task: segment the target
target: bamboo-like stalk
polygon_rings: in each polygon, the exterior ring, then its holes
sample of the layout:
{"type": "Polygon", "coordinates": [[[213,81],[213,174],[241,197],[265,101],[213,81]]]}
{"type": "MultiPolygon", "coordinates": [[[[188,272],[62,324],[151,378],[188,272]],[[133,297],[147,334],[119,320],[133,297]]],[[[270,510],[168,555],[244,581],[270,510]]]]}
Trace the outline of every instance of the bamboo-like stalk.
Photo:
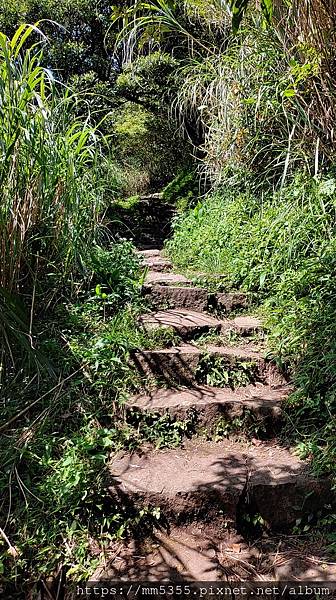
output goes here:
{"type": "Polygon", "coordinates": [[[42,66],[42,44],[29,41],[41,35],[36,26],[21,25],[11,40],[0,32],[0,185],[1,193],[0,216],[0,346],[8,347],[14,338],[18,344],[29,346],[29,325],[25,328],[23,310],[15,309],[15,299],[24,290],[27,297],[47,273],[53,273],[53,286],[61,284],[80,266],[83,255],[93,242],[97,223],[100,199],[95,189],[95,170],[98,148],[96,131],[90,125],[89,120],[75,116],[75,99],[69,90],[63,91],[58,88],[50,72],[42,66]]]}

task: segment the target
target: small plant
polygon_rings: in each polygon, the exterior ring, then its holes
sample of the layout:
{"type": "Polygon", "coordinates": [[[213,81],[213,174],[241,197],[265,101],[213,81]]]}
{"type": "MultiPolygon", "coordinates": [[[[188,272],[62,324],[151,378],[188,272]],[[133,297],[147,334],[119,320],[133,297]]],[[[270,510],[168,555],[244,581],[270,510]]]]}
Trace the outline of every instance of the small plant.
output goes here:
{"type": "Polygon", "coordinates": [[[211,386],[222,387],[229,387],[234,390],[236,388],[245,386],[258,380],[256,364],[251,362],[236,361],[233,365],[224,358],[219,356],[204,355],[201,360],[198,366],[196,376],[198,381],[211,386]]]}
{"type": "Polygon", "coordinates": [[[93,281],[96,285],[95,290],[95,298],[103,301],[105,307],[109,307],[112,312],[120,308],[129,302],[140,302],[141,282],[141,274],[142,272],[140,260],[135,251],[133,244],[130,241],[123,240],[114,243],[107,249],[95,246],[91,252],[88,268],[92,269],[93,275],[93,281]]]}
{"type": "Polygon", "coordinates": [[[243,432],[244,422],[242,417],[236,417],[232,419],[228,419],[222,416],[216,423],[213,431],[212,436],[215,441],[220,441],[223,437],[228,438],[232,433],[243,432]]]}
{"type": "Polygon", "coordinates": [[[197,421],[196,414],[191,410],[183,421],[174,419],[168,414],[163,415],[146,413],[145,415],[140,412],[133,409],[128,411],[127,416],[127,422],[136,428],[138,435],[144,441],[152,442],[156,448],[169,447],[179,447],[185,437],[190,437],[195,433],[197,421]]]}
{"type": "Polygon", "coordinates": [[[217,441],[221,440],[224,437],[228,437],[233,434],[242,434],[243,436],[261,438],[265,436],[267,432],[267,424],[264,419],[258,417],[251,411],[245,408],[241,416],[228,419],[229,418],[222,417],[216,422],[210,437],[217,441]]]}

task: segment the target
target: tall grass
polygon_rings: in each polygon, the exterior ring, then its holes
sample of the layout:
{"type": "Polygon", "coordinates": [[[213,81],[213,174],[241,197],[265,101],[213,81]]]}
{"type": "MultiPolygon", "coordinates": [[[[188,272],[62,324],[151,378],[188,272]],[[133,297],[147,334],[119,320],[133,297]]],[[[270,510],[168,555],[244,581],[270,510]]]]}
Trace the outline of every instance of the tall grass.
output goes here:
{"type": "Polygon", "coordinates": [[[163,48],[173,34],[176,40],[176,47],[184,47],[184,55],[177,75],[178,81],[175,108],[183,124],[191,118],[204,134],[204,170],[217,185],[227,177],[228,173],[241,176],[242,171],[258,175],[260,181],[282,186],[289,175],[303,165],[313,175],[319,173],[334,160],[335,152],[334,125],[335,98],[334,79],[335,66],[334,53],[334,0],[328,5],[320,0],[288,3],[281,0],[276,2],[272,26],[265,28],[260,10],[251,5],[244,18],[243,26],[237,35],[231,35],[231,19],[225,3],[214,0],[210,3],[181,0],[173,5],[163,0],[150,2],[137,2],[125,13],[124,26],[120,37],[128,41],[131,54],[144,46],[143,40],[158,40],[153,34],[154,24],[161,33],[160,40],[163,48]]]}
{"type": "Polygon", "coordinates": [[[289,412],[304,450],[313,455],[317,469],[335,472],[336,327],[335,322],[336,304],[335,299],[336,249],[336,182],[334,177],[309,178],[300,174],[291,185],[274,194],[270,192],[261,197],[227,188],[205,200],[179,217],[175,224],[175,235],[168,245],[169,252],[175,263],[184,269],[199,271],[203,273],[224,273],[231,287],[250,291],[260,302],[270,331],[269,342],[275,357],[291,374],[296,390],[293,400],[296,409],[289,412]]]}
{"type": "Polygon", "coordinates": [[[59,285],[67,281],[80,266],[87,248],[91,245],[96,233],[100,203],[99,195],[95,191],[96,166],[99,148],[95,130],[90,126],[89,119],[77,117],[75,111],[75,99],[68,90],[63,90],[55,81],[52,74],[41,65],[43,35],[33,26],[21,25],[11,40],[0,32],[0,186],[2,195],[0,209],[0,311],[1,315],[0,344],[4,352],[12,354],[11,343],[32,346],[31,329],[31,318],[24,324],[24,311],[17,317],[17,297],[21,295],[32,317],[34,300],[42,282],[44,291],[49,299],[59,285]]]}

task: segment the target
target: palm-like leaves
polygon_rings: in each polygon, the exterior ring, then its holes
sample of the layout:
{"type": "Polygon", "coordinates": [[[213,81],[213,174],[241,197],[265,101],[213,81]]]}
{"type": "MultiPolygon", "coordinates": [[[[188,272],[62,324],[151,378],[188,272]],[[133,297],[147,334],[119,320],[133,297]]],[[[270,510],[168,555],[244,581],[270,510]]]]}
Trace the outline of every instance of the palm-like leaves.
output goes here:
{"type": "MultiPolygon", "coordinates": [[[[126,41],[128,50],[134,47],[134,43],[139,44],[143,40],[147,41],[150,37],[156,38],[160,35],[172,33],[188,41],[189,45],[193,47],[197,47],[207,53],[215,53],[216,50],[211,43],[206,43],[200,37],[195,35],[187,25],[187,13],[191,8],[195,8],[192,3],[182,0],[179,2],[173,2],[169,0],[152,0],[148,1],[136,1],[132,7],[125,11],[114,9],[112,16],[112,23],[122,20],[123,24],[121,31],[117,39],[117,44],[122,41],[126,41]]],[[[219,0],[211,0],[207,4],[208,11],[211,5],[222,13],[226,13],[225,5],[219,0]]]]}

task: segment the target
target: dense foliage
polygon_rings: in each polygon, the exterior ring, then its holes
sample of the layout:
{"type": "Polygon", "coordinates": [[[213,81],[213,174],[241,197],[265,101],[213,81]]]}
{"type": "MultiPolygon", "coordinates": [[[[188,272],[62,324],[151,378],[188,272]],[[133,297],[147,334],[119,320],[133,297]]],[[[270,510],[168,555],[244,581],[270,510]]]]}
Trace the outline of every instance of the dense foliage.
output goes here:
{"type": "Polygon", "coordinates": [[[220,191],[201,202],[175,222],[174,236],[168,247],[171,256],[182,269],[213,273],[225,273],[228,285],[234,289],[244,289],[253,293],[260,302],[270,330],[269,340],[273,352],[280,364],[289,371],[296,385],[296,392],[293,398],[297,412],[291,412],[291,419],[299,419],[294,428],[304,433],[307,454],[313,453],[320,468],[330,470],[335,460],[335,442],[333,433],[335,426],[335,413],[336,373],[334,362],[335,352],[335,301],[333,291],[335,279],[335,263],[336,183],[334,178],[309,179],[299,176],[291,185],[274,194],[265,194],[262,203],[256,195],[228,188],[220,191]]]}
{"type": "MultiPolygon", "coordinates": [[[[163,191],[162,200],[155,195],[156,227],[164,235],[173,205],[178,209],[167,251],[181,271],[199,272],[216,287],[215,274],[222,274],[221,286],[249,291],[268,328],[269,351],[296,385],[287,407],[286,443],[297,443],[302,455],[310,456],[318,472],[335,474],[336,321],[335,316],[336,237],[335,114],[335,6],[318,0],[262,1],[259,9],[251,2],[211,0],[118,1],[113,7],[104,0],[3,0],[0,10],[0,185],[0,396],[2,416],[0,447],[0,574],[12,598],[29,592],[33,582],[65,566],[71,581],[89,578],[111,541],[160,517],[157,511],[139,511],[112,503],[106,491],[108,454],[121,448],[136,449],[144,440],[159,446],[176,446],[194,426],[193,418],[182,423],[167,416],[125,417],[124,395],[144,385],[129,361],[134,349],[168,345],[176,340],[170,330],[146,333],[138,327],[137,315],[148,308],[140,292],[144,274],[132,243],[133,225],[145,228],[140,195],[163,191]]],[[[207,381],[218,384],[224,376],[219,367],[207,381]]]]}
{"type": "Polygon", "coordinates": [[[97,233],[98,215],[102,205],[102,197],[99,181],[98,157],[102,155],[95,129],[86,118],[76,117],[73,113],[74,100],[69,93],[59,94],[51,74],[40,65],[41,54],[35,44],[22,56],[22,46],[34,32],[33,27],[21,26],[11,40],[1,33],[0,40],[1,81],[0,96],[1,161],[0,178],[2,197],[0,216],[0,238],[1,256],[0,279],[2,318],[0,343],[3,352],[7,351],[12,355],[12,339],[19,338],[22,346],[33,348],[32,323],[26,323],[22,332],[23,309],[18,312],[18,319],[22,322],[15,324],[16,298],[23,290],[30,295],[32,320],[35,299],[42,293],[51,298],[60,286],[83,267],[86,249],[94,243],[97,233]]]}
{"type": "MultiPolygon", "coordinates": [[[[230,21],[223,10],[221,19],[213,13],[211,18],[197,5],[192,20],[185,11],[183,32],[179,31],[166,4],[162,2],[162,13],[176,33],[189,40],[195,36],[194,21],[210,22],[213,30],[206,46],[201,34],[195,42],[193,51],[181,61],[182,82],[175,101],[182,112],[196,115],[204,136],[202,167],[216,190],[176,219],[173,238],[166,247],[177,265],[186,270],[225,274],[228,286],[250,290],[269,322],[271,350],[281,365],[290,371],[297,388],[289,416],[292,432],[300,437],[301,449],[316,460],[316,466],[327,471],[333,470],[335,461],[335,367],[334,322],[335,306],[332,293],[335,277],[334,249],[336,224],[334,164],[335,148],[330,117],[334,110],[335,88],[330,74],[334,72],[333,35],[325,41],[333,19],[332,11],[317,1],[303,3],[300,10],[295,2],[288,8],[282,3],[276,3],[272,27],[263,27],[258,11],[247,11],[239,33],[230,39],[230,21]],[[215,36],[216,28],[224,34],[225,42],[215,36]]],[[[139,15],[138,33],[144,30],[144,19],[139,15]]]]}

